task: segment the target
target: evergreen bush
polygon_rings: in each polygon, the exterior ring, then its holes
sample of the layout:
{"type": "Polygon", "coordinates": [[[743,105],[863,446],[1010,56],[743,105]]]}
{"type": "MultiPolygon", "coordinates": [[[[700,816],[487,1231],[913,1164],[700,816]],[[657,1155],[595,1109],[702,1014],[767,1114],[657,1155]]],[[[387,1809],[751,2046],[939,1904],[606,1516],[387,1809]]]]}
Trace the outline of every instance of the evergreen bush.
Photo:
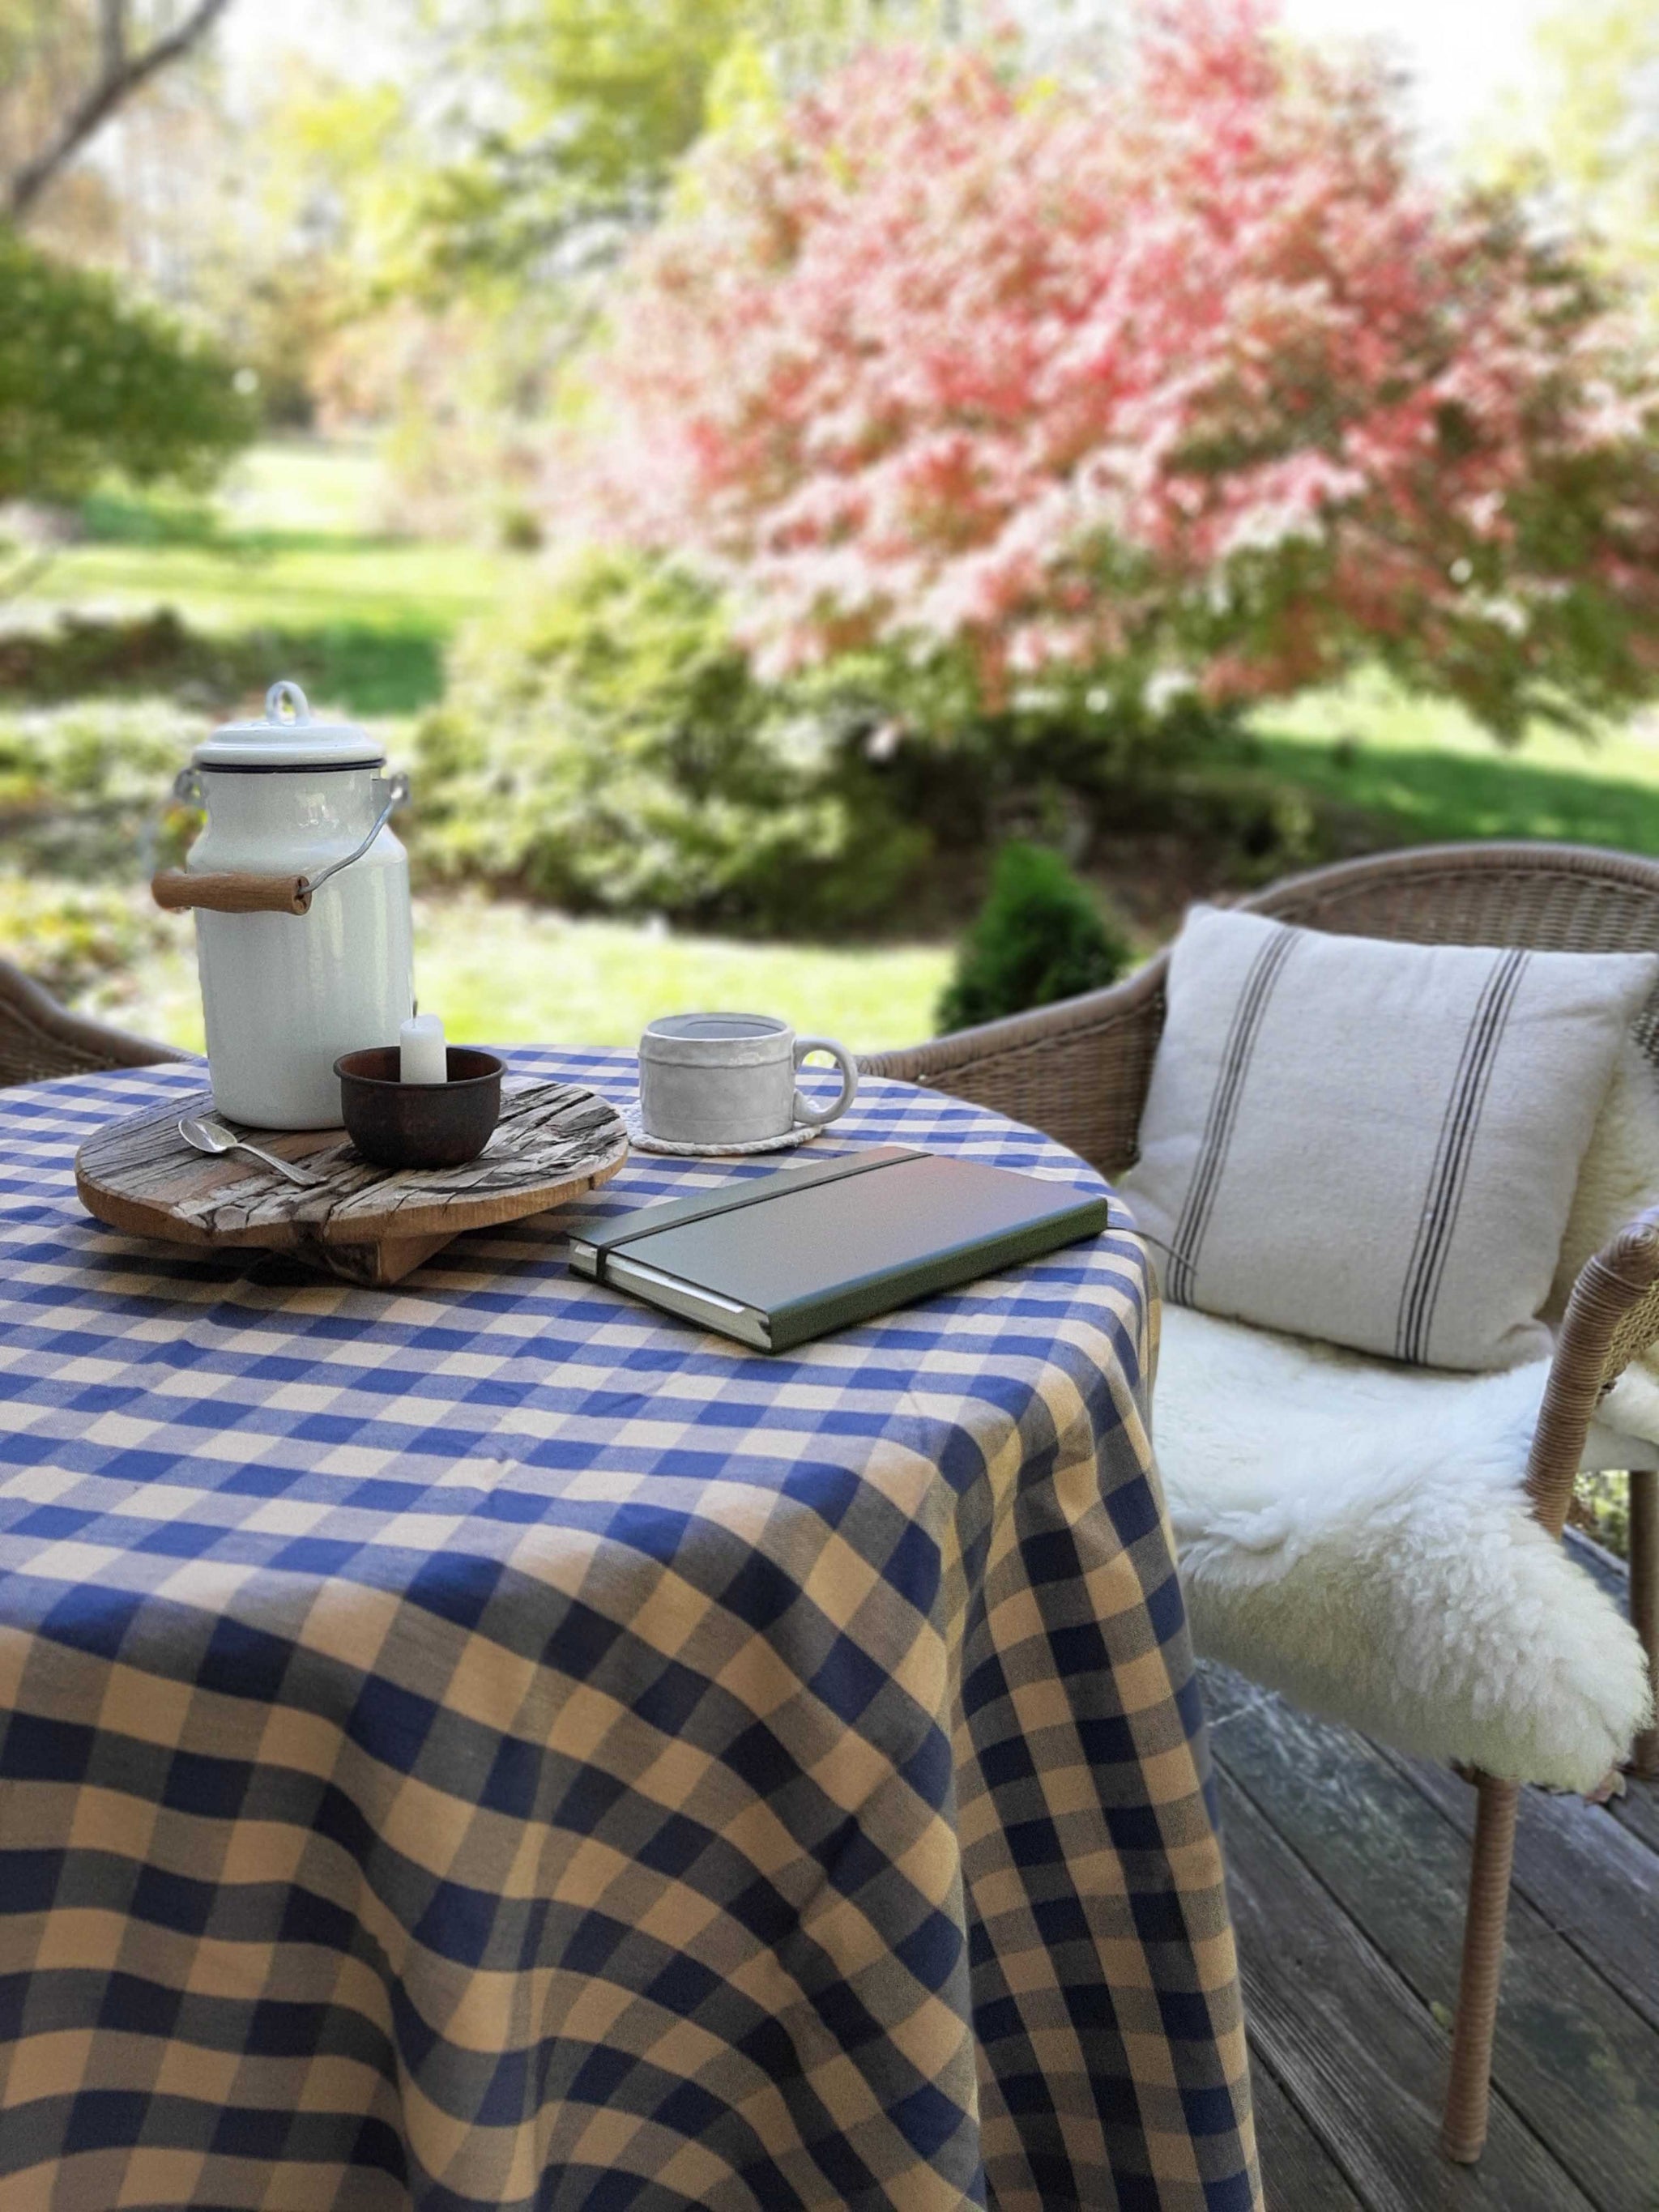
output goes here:
{"type": "Polygon", "coordinates": [[[941,1032],[980,1024],[1103,987],[1117,980],[1133,960],[1133,949],[1122,928],[1103,915],[1088,891],[1054,850],[1020,841],[1006,844],[997,854],[988,899],[963,943],[954,977],[940,1000],[937,1018],[941,1032]]]}
{"type": "Polygon", "coordinates": [[[167,804],[171,783],[203,730],[202,718],[160,700],[79,702],[69,706],[9,711],[0,706],[0,870],[98,884],[137,884],[157,861],[176,862],[195,830],[191,812],[167,804]]]}
{"type": "Polygon", "coordinates": [[[518,889],[580,912],[651,913],[699,926],[798,933],[878,922],[892,912],[929,850],[928,835],[907,819],[854,724],[787,690],[761,685],[730,633],[718,594],[669,566],[635,555],[598,554],[580,562],[526,610],[479,627],[456,650],[447,698],[418,732],[422,860],[437,872],[518,889]]]}
{"type": "Polygon", "coordinates": [[[240,390],[230,362],[154,307],[124,300],[111,278],[55,261],[0,222],[0,501],[69,501],[86,493],[112,468],[139,484],[170,478],[190,486],[204,486],[255,434],[258,417],[250,396],[240,390]]]}
{"type": "Polygon", "coordinates": [[[0,942],[23,971],[59,1000],[73,1003],[100,986],[118,996],[122,981],[141,962],[176,945],[178,935],[143,889],[98,886],[37,875],[24,876],[0,864],[0,942]]]}

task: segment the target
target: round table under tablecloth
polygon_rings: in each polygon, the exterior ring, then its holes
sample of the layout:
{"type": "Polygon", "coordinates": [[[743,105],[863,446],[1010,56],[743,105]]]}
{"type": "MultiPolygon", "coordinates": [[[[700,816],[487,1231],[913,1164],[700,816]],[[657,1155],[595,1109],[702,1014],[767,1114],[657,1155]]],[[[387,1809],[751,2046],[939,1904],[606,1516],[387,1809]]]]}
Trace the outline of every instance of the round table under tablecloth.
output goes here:
{"type": "MultiPolygon", "coordinates": [[[[167,2205],[478,2212],[870,2206],[1246,2212],[1258,2204],[1240,2002],[1191,1655],[1146,1431],[1155,1311],[1142,1248],[1117,1232],[769,1359],[568,1274],[560,1214],[460,1239],[392,1292],[354,1289],[258,1252],[201,1254],[125,1239],[87,1219],[73,1197],[73,1152],[99,1123],[199,1085],[198,1068],[166,1065],[0,1092],[0,2185],[9,2212],[167,2205]]],[[[896,1141],[1090,1185],[1092,1171],[1042,1136],[942,1095],[878,1081],[807,1154],[896,1141]]],[[[580,1212],[605,1213],[770,1169],[639,1155],[580,1212]]],[[[629,1054],[514,1051],[515,1068],[632,1096],[629,1054]]]]}

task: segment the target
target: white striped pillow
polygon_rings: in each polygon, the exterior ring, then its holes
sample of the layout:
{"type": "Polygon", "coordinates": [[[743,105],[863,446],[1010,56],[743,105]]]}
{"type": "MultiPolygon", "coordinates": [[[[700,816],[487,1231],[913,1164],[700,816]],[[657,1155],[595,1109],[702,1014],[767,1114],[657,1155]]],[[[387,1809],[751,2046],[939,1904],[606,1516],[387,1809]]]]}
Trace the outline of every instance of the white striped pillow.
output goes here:
{"type": "Polygon", "coordinates": [[[1166,1019],[1141,1123],[1139,1162],[1122,1183],[1173,1302],[1419,1364],[1469,1370],[1508,1366],[1547,1349],[1547,1331],[1535,1317],[1547,1297],[1577,1177],[1624,1034],[1659,980],[1659,957],[1410,945],[1294,928],[1262,917],[1200,907],[1192,911],[1172,951],[1166,1019]]]}

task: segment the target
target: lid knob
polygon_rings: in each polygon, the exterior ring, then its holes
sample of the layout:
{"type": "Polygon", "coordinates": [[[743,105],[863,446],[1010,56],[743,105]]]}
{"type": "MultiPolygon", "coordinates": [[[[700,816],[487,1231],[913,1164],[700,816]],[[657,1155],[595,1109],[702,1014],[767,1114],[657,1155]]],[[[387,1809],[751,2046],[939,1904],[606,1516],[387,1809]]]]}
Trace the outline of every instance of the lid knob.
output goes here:
{"type": "Polygon", "coordinates": [[[258,718],[224,724],[193,750],[193,765],[203,769],[258,770],[382,767],[386,757],[382,742],[359,724],[332,719],[326,710],[315,718],[302,686],[287,678],[273,683],[265,695],[264,714],[258,718]]]}
{"type": "Polygon", "coordinates": [[[298,684],[288,679],[280,679],[272,684],[266,694],[265,705],[266,720],[271,722],[289,725],[308,723],[312,718],[307,695],[298,684]]]}

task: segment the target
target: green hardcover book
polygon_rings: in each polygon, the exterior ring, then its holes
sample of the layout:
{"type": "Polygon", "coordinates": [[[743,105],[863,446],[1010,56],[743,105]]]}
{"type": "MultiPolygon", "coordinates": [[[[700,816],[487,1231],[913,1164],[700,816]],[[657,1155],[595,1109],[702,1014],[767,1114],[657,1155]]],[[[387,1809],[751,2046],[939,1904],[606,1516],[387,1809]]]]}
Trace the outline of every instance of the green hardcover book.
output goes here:
{"type": "Polygon", "coordinates": [[[822,1334],[1100,1233],[1109,1224],[1105,1196],[961,1158],[887,1146],[793,1169],[574,1228],[570,1267],[765,1352],[784,1352],[822,1334]]]}

